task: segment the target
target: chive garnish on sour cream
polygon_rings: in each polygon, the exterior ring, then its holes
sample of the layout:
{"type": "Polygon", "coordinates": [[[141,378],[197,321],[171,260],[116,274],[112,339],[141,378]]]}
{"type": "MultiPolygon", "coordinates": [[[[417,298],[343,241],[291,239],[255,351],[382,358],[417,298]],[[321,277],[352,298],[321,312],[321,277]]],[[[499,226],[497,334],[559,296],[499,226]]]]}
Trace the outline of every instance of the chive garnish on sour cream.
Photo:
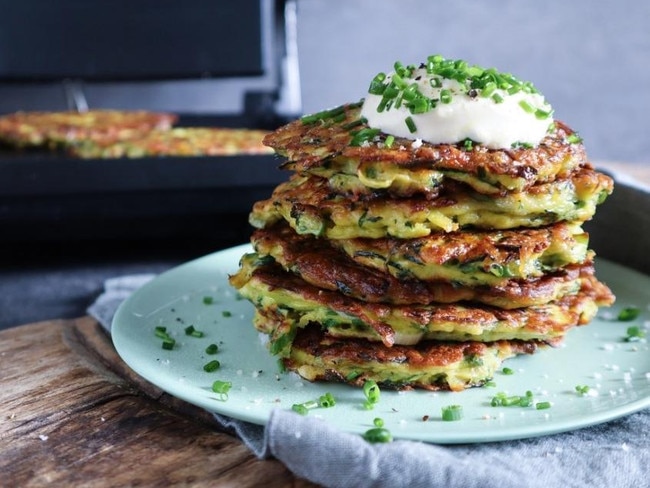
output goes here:
{"type": "Polygon", "coordinates": [[[417,139],[435,144],[456,144],[467,139],[494,149],[506,149],[517,142],[536,146],[545,137],[553,120],[553,110],[533,84],[496,69],[471,65],[463,60],[446,59],[439,55],[433,55],[419,65],[405,65],[399,61],[395,63],[391,73],[380,72],[371,80],[367,96],[363,102],[361,114],[369,127],[379,129],[384,133],[404,138],[417,139]]]}

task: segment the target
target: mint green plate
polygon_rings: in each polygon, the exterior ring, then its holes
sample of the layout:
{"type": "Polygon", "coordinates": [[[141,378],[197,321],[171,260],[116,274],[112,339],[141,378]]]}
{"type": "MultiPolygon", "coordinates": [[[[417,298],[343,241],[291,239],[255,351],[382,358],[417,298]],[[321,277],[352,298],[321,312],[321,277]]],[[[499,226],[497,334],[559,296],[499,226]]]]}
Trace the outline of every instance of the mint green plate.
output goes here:
{"type": "Polygon", "coordinates": [[[280,373],[275,359],[267,351],[260,336],[251,324],[253,306],[240,298],[227,282],[228,274],[237,271],[240,256],[251,249],[248,245],[242,245],[200,258],[164,273],[141,288],[119,307],[112,325],[112,335],[117,352],[136,373],[168,393],[210,411],[258,424],[265,424],[273,408],[290,409],[293,404],[315,399],[329,391],[337,400],[336,407],[312,409],[308,415],[321,418],[344,431],[360,434],[371,428],[374,417],[381,417],[394,437],[437,443],[472,443],[526,438],[568,431],[605,422],[650,407],[650,358],[647,341],[625,342],[627,326],[637,325],[649,333],[650,277],[602,259],[597,261],[598,278],[610,286],[617,296],[617,305],[599,312],[599,317],[590,324],[570,331],[562,347],[512,359],[505,363],[515,372],[511,376],[499,372],[494,379],[496,386],[470,389],[462,392],[382,391],[380,401],[373,410],[363,409],[363,391],[346,385],[306,382],[294,374],[280,373]],[[498,391],[522,396],[528,390],[532,390],[536,402],[551,402],[552,408],[541,410],[531,407],[492,407],[489,402],[498,391]],[[454,422],[441,421],[441,408],[451,404],[463,405],[463,420],[454,422]],[[173,350],[164,350],[154,332],[155,326],[164,326],[177,341],[173,350]],[[636,305],[643,313],[633,322],[615,321],[619,309],[636,305]],[[217,379],[233,383],[227,399],[210,391],[213,381],[217,379]],[[203,365],[216,358],[222,366],[215,372],[204,372],[203,365]],[[183,330],[190,325],[206,334],[201,338],[187,336],[183,330]],[[206,355],[205,348],[212,343],[218,344],[219,352],[214,356],[206,355]],[[576,385],[589,385],[590,393],[582,396],[575,391],[576,385]]]}

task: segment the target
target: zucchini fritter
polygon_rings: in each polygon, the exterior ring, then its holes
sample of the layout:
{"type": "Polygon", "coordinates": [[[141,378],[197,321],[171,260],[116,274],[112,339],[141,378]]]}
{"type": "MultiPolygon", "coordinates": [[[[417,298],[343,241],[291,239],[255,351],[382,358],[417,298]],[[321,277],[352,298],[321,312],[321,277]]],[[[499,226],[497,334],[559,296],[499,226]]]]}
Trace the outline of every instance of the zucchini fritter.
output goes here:
{"type": "MultiPolygon", "coordinates": [[[[494,233],[464,233],[458,235],[456,240],[457,250],[464,252],[467,257],[464,261],[455,257],[451,265],[438,265],[439,279],[423,281],[403,267],[393,264],[394,275],[387,272],[385,267],[368,265],[354,260],[335,247],[342,243],[333,243],[307,235],[298,235],[285,223],[266,229],[256,230],[251,238],[254,247],[261,256],[270,256],[284,268],[317,287],[342,293],[353,298],[375,303],[409,304],[450,303],[461,301],[474,301],[507,309],[543,304],[580,291],[582,276],[593,273],[591,262],[585,262],[586,244],[574,254],[581,257],[573,263],[586,263],[582,265],[562,263],[564,268],[542,274],[540,268],[536,278],[528,279],[511,278],[510,268],[535,267],[535,263],[520,262],[518,258],[529,258],[522,252],[515,257],[516,250],[508,249],[500,254],[495,252],[491,258],[468,249],[471,241],[479,248],[485,249],[494,233]],[[466,234],[466,245],[461,246],[466,234]],[[461,279],[454,279],[458,274],[461,279]]],[[[547,260],[549,264],[557,265],[563,258],[559,249],[551,251],[553,256],[547,260]]],[[[569,238],[565,255],[572,256],[571,245],[576,242],[569,238]]],[[[355,253],[370,258],[371,252],[360,248],[355,253]]],[[[369,248],[376,244],[370,240],[363,240],[369,248]]],[[[414,261],[413,266],[426,264],[420,259],[414,261]]],[[[543,244],[534,242],[538,247],[538,254],[543,244]]],[[[436,244],[432,242],[432,250],[438,250],[436,244]]],[[[536,231],[544,238],[546,233],[536,231]]],[[[371,254],[379,261],[378,254],[371,254]]]]}
{"type": "Polygon", "coordinates": [[[418,198],[392,199],[380,194],[357,199],[333,192],[324,178],[295,175],[288,181],[277,186],[270,199],[255,202],[249,220],[255,228],[264,228],[284,218],[300,234],[311,234],[332,239],[344,239],[360,237],[379,238],[390,236],[407,239],[426,236],[435,231],[450,232],[467,228],[494,229],[510,229],[520,227],[538,227],[561,221],[583,222],[592,218],[596,208],[613,190],[612,178],[585,166],[567,178],[531,187],[526,192],[510,193],[503,196],[489,197],[458,186],[449,186],[435,199],[418,198]]]}
{"type": "Polygon", "coordinates": [[[422,166],[431,170],[442,171],[445,177],[466,183],[479,192],[492,194],[507,191],[522,191],[533,185],[566,177],[571,171],[588,162],[582,143],[568,141],[575,132],[557,120],[554,129],[536,148],[521,147],[504,150],[491,150],[481,145],[465,143],[438,145],[396,137],[393,143],[387,148],[385,134],[370,129],[360,116],[360,103],[344,105],[331,110],[328,117],[322,117],[313,122],[303,118],[287,124],[265,137],[264,142],[289,159],[288,168],[298,172],[310,171],[322,175],[328,165],[348,165],[348,173],[355,171],[365,174],[370,167],[385,173],[401,173],[405,168],[422,166]]]}
{"type": "MultiPolygon", "coordinates": [[[[448,233],[437,232],[425,237],[406,240],[394,238],[376,239],[342,239],[334,240],[316,239],[309,235],[298,235],[282,221],[268,228],[255,230],[251,240],[261,254],[271,254],[287,268],[295,268],[301,260],[299,256],[311,251],[321,253],[332,247],[341,251],[363,267],[364,271],[376,270],[388,273],[401,280],[414,279],[429,281],[443,281],[455,286],[498,286],[511,279],[523,279],[538,278],[560,270],[566,266],[583,263],[592,259],[594,253],[588,249],[589,236],[577,225],[563,223],[532,229],[496,231],[468,231],[448,233]]],[[[340,258],[329,255],[330,263],[339,262],[340,258]]]]}
{"type": "Polygon", "coordinates": [[[168,130],[178,119],[177,115],[163,112],[106,110],[90,110],[85,112],[74,112],[70,111],[56,112],[17,112],[0,117],[0,140],[19,147],[32,146],[44,146],[56,147],[69,144],[81,140],[90,140],[98,142],[113,141],[142,135],[154,129],[168,130]]]}
{"type": "Polygon", "coordinates": [[[137,137],[115,141],[99,141],[87,140],[71,146],[70,151],[73,155],[83,158],[111,158],[126,157],[131,158],[169,156],[220,156],[246,154],[272,154],[271,150],[262,144],[262,140],[267,131],[250,129],[205,127],[178,127],[166,130],[155,130],[137,137]]]}
{"type": "Polygon", "coordinates": [[[454,343],[433,341],[420,343],[416,346],[399,346],[387,347],[356,339],[339,340],[327,336],[320,331],[318,326],[314,324],[297,332],[289,357],[283,360],[285,368],[295,372],[309,381],[333,381],[362,386],[366,380],[375,380],[380,387],[398,389],[409,389],[446,390],[459,391],[469,387],[478,386],[492,379],[504,360],[522,354],[533,354],[541,345],[535,342],[503,341],[489,343],[471,342],[454,343]]]}
{"type": "MultiPolygon", "coordinates": [[[[381,168],[382,163],[364,165],[364,169],[357,170],[349,167],[353,164],[334,165],[336,161],[332,159],[332,164],[315,168],[306,173],[327,179],[331,189],[338,194],[348,194],[356,198],[363,195],[367,197],[380,190],[392,197],[401,198],[406,198],[420,195],[428,199],[432,199],[438,196],[442,188],[444,177],[443,172],[423,167],[398,168],[394,165],[390,168],[381,168]]],[[[283,169],[291,169],[291,165],[286,165],[283,169]]]]}
{"type": "MultiPolygon", "coordinates": [[[[448,304],[434,303],[427,305],[409,304],[399,305],[368,302],[349,297],[337,291],[326,290],[307,283],[297,276],[283,270],[280,266],[254,254],[243,256],[241,270],[231,278],[231,284],[237,288],[241,296],[251,301],[268,324],[275,324],[271,330],[263,330],[277,341],[284,334],[292,335],[295,328],[305,327],[310,323],[319,323],[332,336],[361,338],[371,341],[380,341],[389,346],[395,344],[410,345],[425,340],[445,340],[458,341],[475,340],[484,342],[505,339],[538,340],[552,342],[561,339],[568,329],[586,323],[594,317],[599,304],[610,304],[611,292],[588,271],[580,277],[580,291],[546,304],[509,310],[479,304],[463,303],[448,304]]],[[[285,340],[287,346],[291,340],[285,340]]]]}

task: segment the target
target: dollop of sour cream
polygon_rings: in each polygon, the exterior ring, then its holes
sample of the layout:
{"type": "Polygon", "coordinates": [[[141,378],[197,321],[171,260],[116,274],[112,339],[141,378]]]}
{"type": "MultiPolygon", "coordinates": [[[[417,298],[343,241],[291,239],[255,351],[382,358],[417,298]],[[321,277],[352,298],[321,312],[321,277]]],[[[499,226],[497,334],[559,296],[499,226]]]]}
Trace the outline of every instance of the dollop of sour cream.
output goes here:
{"type": "Polygon", "coordinates": [[[545,137],[552,122],[552,108],[530,82],[522,82],[510,74],[468,65],[463,61],[451,61],[438,56],[430,56],[427,61],[418,67],[405,67],[397,62],[394,71],[386,75],[381,73],[376,76],[363,103],[361,114],[370,126],[393,136],[425,141],[435,144],[452,144],[467,140],[484,145],[492,149],[512,148],[518,145],[535,146],[545,137]]]}

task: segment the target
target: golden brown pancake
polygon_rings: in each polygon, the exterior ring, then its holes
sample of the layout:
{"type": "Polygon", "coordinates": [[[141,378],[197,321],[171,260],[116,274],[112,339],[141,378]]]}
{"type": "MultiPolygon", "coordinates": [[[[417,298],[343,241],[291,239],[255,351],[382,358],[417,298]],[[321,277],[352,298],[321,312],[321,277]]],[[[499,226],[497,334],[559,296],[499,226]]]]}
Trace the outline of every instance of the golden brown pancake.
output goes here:
{"type": "MultiPolygon", "coordinates": [[[[254,247],[261,256],[270,256],[286,270],[295,274],[307,282],[320,288],[339,292],[356,299],[375,303],[408,304],[450,303],[462,301],[473,301],[507,309],[544,304],[570,294],[577,293],[585,276],[593,274],[593,268],[590,262],[565,266],[560,270],[530,279],[515,279],[493,274],[496,266],[501,270],[508,270],[508,261],[492,261],[483,273],[491,277],[491,286],[472,278],[478,262],[475,254],[464,262],[457,260],[452,278],[458,273],[467,278],[468,286],[456,280],[435,280],[423,281],[401,273],[399,278],[377,267],[364,266],[330,244],[327,240],[297,234],[285,223],[267,229],[255,230],[251,239],[254,247]]],[[[478,246],[487,243],[488,239],[475,236],[474,243],[478,246]]],[[[535,267],[534,264],[516,262],[516,266],[535,267]]],[[[509,248],[505,255],[509,260],[513,253],[509,248]]],[[[556,262],[560,259],[555,253],[552,257],[556,262]]],[[[463,232],[456,237],[464,237],[463,232]]],[[[548,233],[537,232],[544,236],[548,233]]],[[[369,246],[376,244],[370,241],[369,246]]]]}
{"type": "Polygon", "coordinates": [[[45,145],[54,147],[75,142],[80,140],[111,141],[142,135],[154,129],[169,129],[177,120],[177,116],[169,113],[145,111],[99,110],[90,110],[85,112],[74,112],[70,111],[56,112],[17,112],[0,117],[0,140],[19,147],[28,146],[40,146],[45,145]]]}
{"type": "Polygon", "coordinates": [[[466,145],[462,140],[459,144],[435,144],[396,137],[390,148],[386,146],[386,134],[370,129],[360,115],[360,103],[346,105],[332,109],[326,117],[317,114],[291,122],[265,137],[264,142],[290,161],[289,168],[297,172],[314,171],[318,168],[331,163],[331,159],[344,163],[352,162],[362,171],[371,164],[381,163],[380,167],[391,169],[392,167],[405,168],[424,166],[431,170],[443,171],[446,177],[470,184],[476,191],[488,193],[507,191],[522,191],[533,185],[566,177],[568,173],[588,162],[581,142],[570,142],[574,132],[563,123],[556,121],[553,129],[536,148],[517,147],[504,150],[490,150],[479,144],[466,145]]]}
{"type": "Polygon", "coordinates": [[[319,177],[295,175],[287,182],[278,185],[269,199],[255,203],[249,219],[254,228],[263,228],[285,219],[298,234],[311,234],[332,239],[345,239],[361,237],[380,238],[391,236],[402,238],[413,238],[425,236],[437,231],[450,232],[469,228],[492,229],[511,229],[519,227],[538,227],[562,221],[582,222],[591,218],[597,206],[612,192],[613,184],[612,178],[585,166],[567,178],[533,186],[525,192],[509,193],[504,196],[491,197],[468,191],[460,185],[449,185],[436,199],[416,198],[393,199],[380,194],[358,199],[331,191],[327,180],[319,177]]]}
{"type": "Polygon", "coordinates": [[[167,130],[156,130],[124,140],[114,141],[83,141],[69,148],[73,155],[84,158],[109,158],[126,157],[131,158],[169,156],[226,156],[244,154],[272,154],[272,150],[262,144],[262,139],[268,131],[248,129],[201,127],[180,127],[167,130]]]}
{"type": "Polygon", "coordinates": [[[437,232],[425,237],[405,240],[396,238],[374,239],[363,238],[328,240],[329,244],[343,252],[362,266],[387,272],[399,279],[416,279],[428,281],[446,281],[456,285],[471,286],[485,285],[496,286],[511,278],[520,279],[539,278],[548,273],[554,273],[570,265],[579,264],[593,259],[593,252],[588,249],[589,235],[578,225],[561,222],[547,226],[498,231],[467,230],[448,233],[437,232]]]}
{"type": "MultiPolygon", "coordinates": [[[[393,305],[361,301],[338,292],[319,288],[284,270],[270,259],[250,254],[243,257],[240,270],[230,278],[230,283],[238,290],[240,295],[252,302],[268,325],[281,328],[283,334],[293,334],[293,330],[314,323],[321,324],[332,336],[361,338],[371,341],[380,341],[389,346],[395,344],[415,344],[423,340],[481,341],[485,342],[504,339],[537,340],[552,342],[560,338],[572,327],[585,324],[596,315],[598,304],[611,304],[612,296],[608,288],[588,273],[582,277],[580,291],[543,305],[508,310],[473,303],[393,305]]],[[[265,329],[278,340],[281,334],[265,329]]]]}
{"type": "Polygon", "coordinates": [[[318,326],[314,324],[297,332],[289,357],[282,360],[285,368],[295,372],[309,381],[332,381],[361,386],[368,380],[375,380],[380,387],[396,389],[406,389],[447,390],[458,391],[483,384],[491,379],[506,359],[522,354],[533,354],[541,345],[535,342],[499,341],[490,343],[468,342],[455,343],[433,341],[423,342],[414,347],[399,346],[387,347],[354,339],[340,340],[324,335],[318,326]]]}

